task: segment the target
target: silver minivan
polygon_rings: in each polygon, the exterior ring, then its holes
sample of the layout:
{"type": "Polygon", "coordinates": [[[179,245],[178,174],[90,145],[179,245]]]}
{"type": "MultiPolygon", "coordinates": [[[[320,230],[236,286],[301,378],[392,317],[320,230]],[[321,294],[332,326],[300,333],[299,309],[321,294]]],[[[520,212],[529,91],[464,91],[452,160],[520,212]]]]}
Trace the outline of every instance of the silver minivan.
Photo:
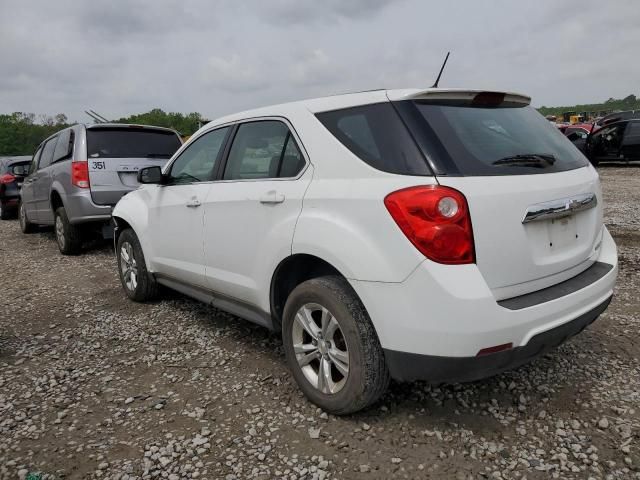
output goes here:
{"type": "Polygon", "coordinates": [[[34,154],[28,174],[23,183],[19,208],[19,218],[22,231],[28,233],[34,231],[36,225],[54,226],[56,239],[61,253],[67,255],[79,253],[84,237],[96,232],[108,237],[110,233],[110,220],[112,208],[125,193],[138,188],[137,171],[141,168],[151,166],[163,166],[182,144],[181,138],[176,131],[161,127],[123,124],[100,124],[88,125],[78,124],[58,132],[42,142],[34,154]]]}

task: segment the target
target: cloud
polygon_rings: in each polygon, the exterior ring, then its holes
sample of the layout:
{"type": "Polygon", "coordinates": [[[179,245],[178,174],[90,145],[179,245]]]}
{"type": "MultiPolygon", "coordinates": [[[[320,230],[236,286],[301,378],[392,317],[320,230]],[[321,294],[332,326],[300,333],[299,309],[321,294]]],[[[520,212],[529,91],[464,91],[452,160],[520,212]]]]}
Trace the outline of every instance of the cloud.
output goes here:
{"type": "Polygon", "coordinates": [[[319,48],[300,56],[292,66],[290,70],[290,77],[293,84],[297,86],[311,87],[320,86],[332,86],[344,75],[344,71],[341,70],[340,66],[336,65],[322,49],[319,48]]]}
{"type": "Polygon", "coordinates": [[[217,87],[224,91],[233,93],[260,90],[267,87],[269,83],[268,79],[259,75],[254,62],[241,58],[238,54],[234,54],[227,58],[218,57],[212,56],[206,59],[203,74],[203,80],[205,85],[217,87]]]}
{"type": "Polygon", "coordinates": [[[326,0],[321,2],[314,0],[272,0],[268,2],[249,2],[248,7],[252,10],[256,9],[262,17],[270,23],[281,26],[289,26],[299,24],[310,24],[346,20],[362,20],[378,14],[383,9],[395,3],[399,3],[404,0],[326,0]]]}
{"type": "Polygon", "coordinates": [[[90,107],[112,119],[158,107],[173,111],[198,111],[208,118],[269,104],[348,91],[376,88],[426,87],[432,84],[447,50],[453,51],[440,85],[513,90],[532,95],[534,105],[561,105],[590,102],[639,93],[640,64],[634,60],[640,40],[640,11],[636,0],[581,0],[579,8],[557,0],[442,3],[436,0],[277,0],[159,2],[150,0],[95,2],[77,2],[73,0],[1,0],[0,7],[0,113],[22,111],[46,114],[65,113],[73,120],[88,120],[82,111],[90,107]]]}

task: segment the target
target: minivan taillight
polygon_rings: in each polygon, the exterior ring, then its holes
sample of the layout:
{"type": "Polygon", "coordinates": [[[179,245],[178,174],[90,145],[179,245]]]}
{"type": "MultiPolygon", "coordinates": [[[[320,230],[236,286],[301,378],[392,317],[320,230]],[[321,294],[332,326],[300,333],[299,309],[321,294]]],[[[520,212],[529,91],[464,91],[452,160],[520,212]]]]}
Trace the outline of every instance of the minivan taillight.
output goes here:
{"type": "Polygon", "coordinates": [[[89,182],[88,165],[88,161],[74,161],[71,163],[72,173],[72,184],[80,188],[89,188],[90,184],[89,182]]]}
{"type": "Polygon", "coordinates": [[[405,188],[389,194],[384,199],[385,206],[402,231],[418,250],[428,258],[436,262],[446,264],[467,264],[475,262],[474,242],[471,221],[467,201],[463,194],[452,188],[436,185],[430,185],[405,188]]]}

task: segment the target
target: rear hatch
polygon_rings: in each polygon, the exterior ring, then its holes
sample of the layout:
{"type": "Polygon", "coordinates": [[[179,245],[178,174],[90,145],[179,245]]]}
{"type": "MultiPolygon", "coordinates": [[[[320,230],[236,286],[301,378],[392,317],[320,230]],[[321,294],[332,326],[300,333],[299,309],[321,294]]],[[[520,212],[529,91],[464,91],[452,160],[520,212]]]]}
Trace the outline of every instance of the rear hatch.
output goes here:
{"type": "Polygon", "coordinates": [[[91,195],[95,204],[114,205],[126,193],[137,188],[139,184],[137,180],[137,171],[143,167],[154,166],[162,167],[181,145],[181,141],[178,135],[172,130],[153,127],[122,125],[94,125],[87,128],[87,151],[88,167],[91,195]]]}
{"type": "Polygon", "coordinates": [[[592,264],[602,233],[602,202],[598,176],[584,156],[552,125],[528,105],[529,97],[494,92],[436,91],[413,93],[393,103],[422,150],[439,183],[460,190],[467,199],[473,227],[477,266],[497,299],[508,298],[544,288],[574,276],[592,264]]]}

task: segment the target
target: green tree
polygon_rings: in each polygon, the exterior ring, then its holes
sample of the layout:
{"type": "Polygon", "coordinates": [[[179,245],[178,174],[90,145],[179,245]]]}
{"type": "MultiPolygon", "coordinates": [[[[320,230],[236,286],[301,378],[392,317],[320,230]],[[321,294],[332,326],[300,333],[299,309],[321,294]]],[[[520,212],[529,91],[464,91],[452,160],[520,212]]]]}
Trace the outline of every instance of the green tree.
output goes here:
{"type": "Polygon", "coordinates": [[[119,123],[129,123],[145,125],[155,125],[174,129],[183,135],[191,135],[199,128],[200,124],[203,120],[201,115],[196,112],[185,114],[174,112],[164,112],[161,108],[157,108],[145,113],[132,115],[128,117],[123,117],[116,121],[119,123]]]}
{"type": "Polygon", "coordinates": [[[58,131],[69,126],[66,115],[61,114],[51,117],[42,115],[37,123],[35,114],[29,113],[15,112],[11,114],[0,115],[0,156],[23,155],[29,155],[33,154],[40,143],[49,136],[58,131]]]}
{"type": "Polygon", "coordinates": [[[559,116],[566,112],[606,112],[630,110],[640,110],[640,100],[634,95],[632,94],[622,99],[617,99],[611,98],[601,103],[571,105],[567,106],[551,107],[544,106],[538,109],[539,112],[544,115],[554,115],[559,116]]]}

